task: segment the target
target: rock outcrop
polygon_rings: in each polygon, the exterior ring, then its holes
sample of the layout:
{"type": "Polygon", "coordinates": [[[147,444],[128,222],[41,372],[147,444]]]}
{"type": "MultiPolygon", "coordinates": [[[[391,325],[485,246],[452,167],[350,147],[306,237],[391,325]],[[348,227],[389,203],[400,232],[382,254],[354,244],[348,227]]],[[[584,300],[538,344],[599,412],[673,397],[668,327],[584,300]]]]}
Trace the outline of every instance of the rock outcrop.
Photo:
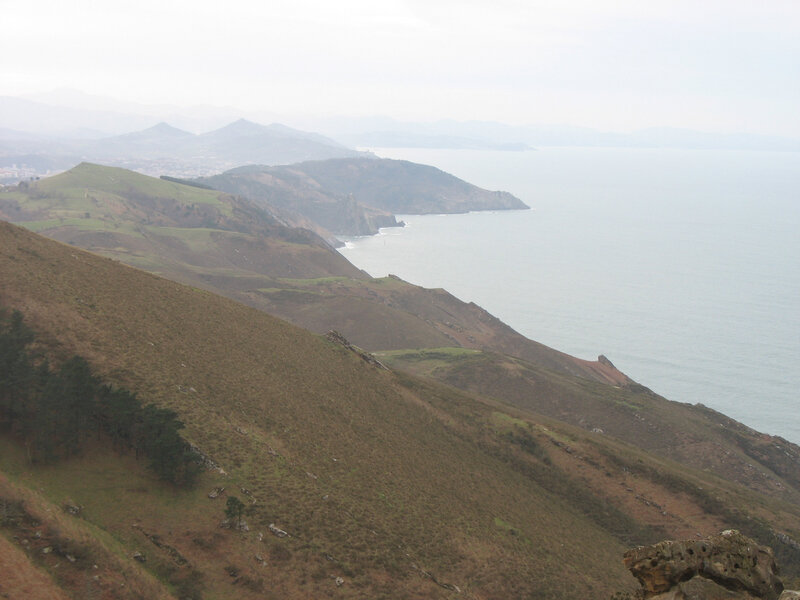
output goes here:
{"type": "Polygon", "coordinates": [[[366,362],[381,369],[388,370],[388,368],[371,354],[353,345],[340,333],[334,330],[330,330],[325,336],[327,340],[342,346],[361,357],[366,362]]]}
{"type": "Polygon", "coordinates": [[[677,541],[667,541],[651,546],[632,549],[625,554],[624,563],[642,585],[644,598],[662,600],[749,600],[753,599],[778,600],[784,587],[778,576],[778,568],[771,549],[762,545],[734,530],[727,530],[718,535],[699,540],[677,541]]]}

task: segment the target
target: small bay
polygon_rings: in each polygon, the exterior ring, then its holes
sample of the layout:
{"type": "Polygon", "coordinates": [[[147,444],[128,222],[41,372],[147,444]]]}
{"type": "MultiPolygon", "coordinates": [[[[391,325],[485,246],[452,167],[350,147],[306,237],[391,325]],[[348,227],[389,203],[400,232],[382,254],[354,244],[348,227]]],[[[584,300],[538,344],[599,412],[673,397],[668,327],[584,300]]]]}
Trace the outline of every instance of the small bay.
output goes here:
{"type": "Polygon", "coordinates": [[[375,277],[392,273],[420,286],[445,288],[463,300],[479,304],[528,337],[585,359],[605,354],[627,375],[672,400],[705,404],[762,431],[800,443],[800,415],[798,397],[800,386],[800,157],[798,153],[656,149],[546,148],[529,152],[399,149],[375,149],[380,156],[431,164],[484,188],[506,190],[521,198],[532,210],[442,215],[402,215],[408,226],[383,230],[376,236],[349,239],[341,254],[375,277]]]}

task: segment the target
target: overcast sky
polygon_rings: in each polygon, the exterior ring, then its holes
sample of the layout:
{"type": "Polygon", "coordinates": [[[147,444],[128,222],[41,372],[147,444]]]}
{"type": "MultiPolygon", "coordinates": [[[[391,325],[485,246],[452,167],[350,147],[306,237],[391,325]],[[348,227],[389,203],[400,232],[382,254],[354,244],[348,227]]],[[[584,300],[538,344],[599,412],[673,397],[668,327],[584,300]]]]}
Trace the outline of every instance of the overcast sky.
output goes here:
{"type": "Polygon", "coordinates": [[[219,105],[291,115],[384,115],[407,120],[491,120],[517,124],[570,124],[620,131],[659,126],[800,136],[800,0],[616,0],[452,0],[294,0],[290,1],[194,0],[0,0],[0,95],[19,95],[66,87],[138,102],[219,105]]]}

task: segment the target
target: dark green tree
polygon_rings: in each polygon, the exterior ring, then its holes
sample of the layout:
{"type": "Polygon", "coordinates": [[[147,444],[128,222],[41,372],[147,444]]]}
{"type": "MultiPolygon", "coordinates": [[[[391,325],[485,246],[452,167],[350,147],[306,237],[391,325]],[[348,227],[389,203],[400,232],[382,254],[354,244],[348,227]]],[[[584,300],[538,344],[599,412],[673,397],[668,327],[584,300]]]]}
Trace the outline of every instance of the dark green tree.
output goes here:
{"type": "Polygon", "coordinates": [[[178,484],[191,484],[200,470],[194,459],[194,454],[178,431],[184,427],[174,411],[147,405],[140,412],[134,428],[134,447],[138,454],[140,450],[149,458],[150,466],[162,479],[178,484]]]}
{"type": "Polygon", "coordinates": [[[102,427],[109,436],[114,447],[118,451],[133,449],[134,444],[133,436],[137,418],[142,409],[141,404],[136,395],[124,389],[115,389],[110,386],[105,385],[100,388],[98,403],[100,410],[99,416],[102,427]]]}
{"type": "Polygon", "coordinates": [[[235,528],[238,529],[241,525],[241,519],[244,508],[244,504],[236,496],[229,496],[226,503],[225,514],[226,518],[233,524],[235,521],[235,528]]]}
{"type": "Polygon", "coordinates": [[[34,339],[33,332],[24,324],[20,311],[14,311],[10,317],[0,314],[0,424],[4,421],[14,422],[18,419],[25,403],[25,399],[30,390],[35,370],[28,353],[27,348],[34,339]]]}
{"type": "Polygon", "coordinates": [[[94,418],[97,412],[96,396],[100,388],[98,380],[91,374],[91,370],[86,360],[81,357],[75,356],[63,364],[54,379],[57,387],[54,397],[48,400],[51,406],[51,413],[56,419],[59,424],[62,455],[69,456],[77,453],[81,443],[93,428],[94,418]]]}
{"type": "Polygon", "coordinates": [[[57,378],[51,371],[48,362],[43,362],[36,370],[35,379],[36,385],[34,390],[28,394],[19,423],[19,427],[27,446],[29,459],[35,462],[51,462],[59,456],[59,449],[64,431],[57,408],[60,400],[60,385],[57,378]]]}

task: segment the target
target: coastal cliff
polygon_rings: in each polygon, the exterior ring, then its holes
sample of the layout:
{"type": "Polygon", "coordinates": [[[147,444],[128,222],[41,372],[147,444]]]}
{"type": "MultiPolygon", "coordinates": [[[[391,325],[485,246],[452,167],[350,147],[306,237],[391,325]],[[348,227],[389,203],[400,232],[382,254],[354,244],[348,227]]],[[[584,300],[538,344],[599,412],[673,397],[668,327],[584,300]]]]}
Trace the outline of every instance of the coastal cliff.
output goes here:
{"type": "Polygon", "coordinates": [[[380,227],[399,226],[394,214],[411,214],[461,213],[484,210],[519,210],[529,208],[521,200],[507,192],[482,189],[434,167],[404,161],[369,158],[349,158],[306,162],[285,166],[250,166],[237,168],[221,174],[195,180],[221,191],[246,197],[267,210],[277,209],[289,215],[293,213],[336,235],[367,235],[376,233],[380,227]]]}

